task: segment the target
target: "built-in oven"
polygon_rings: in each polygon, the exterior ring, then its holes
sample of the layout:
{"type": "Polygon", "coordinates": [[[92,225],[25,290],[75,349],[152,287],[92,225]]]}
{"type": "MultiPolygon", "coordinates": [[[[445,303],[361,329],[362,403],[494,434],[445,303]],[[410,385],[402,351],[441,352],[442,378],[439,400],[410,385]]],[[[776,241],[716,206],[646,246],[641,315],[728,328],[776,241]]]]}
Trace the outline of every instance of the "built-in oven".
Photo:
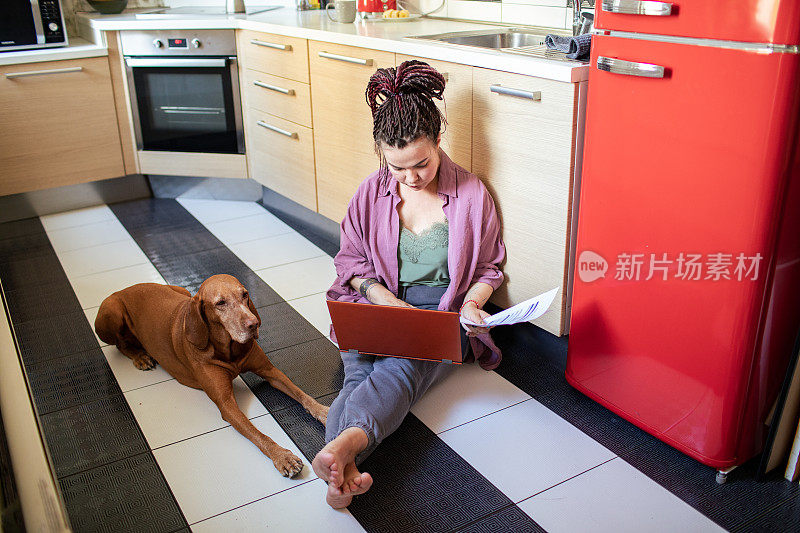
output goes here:
{"type": "Polygon", "coordinates": [[[68,44],[60,0],[0,0],[0,51],[19,50],[63,46],[68,44]]]}
{"type": "Polygon", "coordinates": [[[244,154],[244,144],[234,30],[164,30],[160,31],[120,31],[121,47],[125,59],[136,143],[140,152],[155,152],[225,154],[244,154]]]}

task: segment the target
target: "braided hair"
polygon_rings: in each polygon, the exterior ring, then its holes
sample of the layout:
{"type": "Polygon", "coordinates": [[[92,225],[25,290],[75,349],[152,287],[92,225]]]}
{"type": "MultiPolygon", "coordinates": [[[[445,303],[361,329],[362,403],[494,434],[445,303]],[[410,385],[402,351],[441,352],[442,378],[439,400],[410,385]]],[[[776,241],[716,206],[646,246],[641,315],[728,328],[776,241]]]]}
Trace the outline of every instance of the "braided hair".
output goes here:
{"type": "Polygon", "coordinates": [[[442,100],[445,86],[445,78],[431,66],[421,61],[413,60],[403,62],[396,68],[380,68],[371,76],[366,89],[365,96],[373,117],[373,134],[376,152],[381,160],[381,167],[386,167],[385,159],[380,149],[381,143],[401,149],[423,135],[436,144],[446,119],[434,102],[434,98],[442,100]]]}

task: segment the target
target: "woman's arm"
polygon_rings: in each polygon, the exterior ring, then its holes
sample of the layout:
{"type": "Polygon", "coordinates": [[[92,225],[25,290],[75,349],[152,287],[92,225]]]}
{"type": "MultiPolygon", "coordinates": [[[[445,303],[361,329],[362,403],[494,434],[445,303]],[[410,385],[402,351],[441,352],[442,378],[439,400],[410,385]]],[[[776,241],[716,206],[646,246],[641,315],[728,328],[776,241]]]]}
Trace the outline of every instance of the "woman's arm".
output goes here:
{"type": "Polygon", "coordinates": [[[397,298],[383,285],[374,278],[364,278],[352,277],[349,282],[352,287],[371,302],[378,305],[383,305],[407,307],[414,307],[404,301],[397,298]]]}
{"type": "MultiPolygon", "coordinates": [[[[491,296],[494,290],[491,285],[483,282],[476,282],[468,291],[465,297],[460,313],[465,319],[478,323],[483,323],[484,319],[491,315],[482,309],[485,304],[491,296]]],[[[465,324],[461,324],[467,331],[468,336],[473,336],[488,333],[489,327],[472,326],[465,324]]]]}

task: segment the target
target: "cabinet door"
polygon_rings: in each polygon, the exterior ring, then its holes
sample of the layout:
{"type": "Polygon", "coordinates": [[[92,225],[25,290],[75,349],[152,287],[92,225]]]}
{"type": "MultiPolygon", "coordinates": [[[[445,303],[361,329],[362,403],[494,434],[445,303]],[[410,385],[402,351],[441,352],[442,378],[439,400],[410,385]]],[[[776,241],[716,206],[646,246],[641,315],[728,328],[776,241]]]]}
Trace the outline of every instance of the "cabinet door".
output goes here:
{"type": "Polygon", "coordinates": [[[397,65],[405,61],[415,59],[423,61],[429,64],[445,76],[447,82],[445,87],[444,102],[436,100],[437,105],[443,112],[447,120],[447,124],[443,133],[441,147],[449,156],[452,160],[467,170],[471,170],[472,158],[472,66],[402,55],[397,54],[397,65]]]}
{"type": "Polygon", "coordinates": [[[0,196],[121,176],[125,174],[108,61],[106,57],[33,63],[0,67],[0,116],[2,120],[0,131],[0,196]]]}
{"type": "Polygon", "coordinates": [[[248,109],[246,130],[248,155],[251,178],[265,186],[313,211],[317,211],[317,205],[314,166],[314,143],[311,129],[254,109],[248,109]]]}
{"type": "Polygon", "coordinates": [[[309,57],[311,81],[318,201],[319,213],[337,222],[344,217],[348,203],[359,184],[378,167],[378,158],[374,151],[372,119],[365,97],[366,84],[377,68],[392,67],[395,63],[395,54],[367,49],[319,42],[309,41],[309,57]]]}
{"type": "Polygon", "coordinates": [[[502,223],[507,256],[503,269],[507,280],[492,298],[497,305],[507,307],[556,287],[561,289],[550,311],[534,323],[556,335],[562,334],[566,315],[567,271],[569,261],[570,205],[574,159],[574,143],[577,85],[521,75],[505,73],[476,67],[473,71],[473,172],[483,180],[495,199],[502,223]],[[507,94],[516,91],[519,96],[507,94]]]}

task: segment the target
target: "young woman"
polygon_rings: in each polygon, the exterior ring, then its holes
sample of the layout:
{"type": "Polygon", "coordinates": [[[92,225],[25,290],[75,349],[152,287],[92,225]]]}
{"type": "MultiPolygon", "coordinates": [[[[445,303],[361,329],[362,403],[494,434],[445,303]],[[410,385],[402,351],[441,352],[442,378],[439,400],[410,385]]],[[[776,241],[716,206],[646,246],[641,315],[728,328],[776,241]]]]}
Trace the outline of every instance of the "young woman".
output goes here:
{"type": "MultiPolygon", "coordinates": [[[[340,250],[335,259],[337,278],[327,294],[328,299],[388,305],[459,311],[463,317],[480,324],[488,314],[481,308],[504,279],[499,267],[505,253],[494,203],[480,179],[453,163],[439,147],[443,116],[433,101],[441,98],[446,83],[442,75],[424,62],[408,61],[395,68],[378,69],[367,85],[366,96],[374,121],[373,135],[382,165],[359,186],[341,226],[340,250]]],[[[354,495],[365,493],[371,486],[373,478],[355,467],[399,426],[417,399],[450,368],[439,363],[389,357],[372,357],[342,353],[345,375],[343,388],[329,410],[325,446],[311,463],[316,474],[328,482],[327,503],[336,508],[348,506],[354,495]]],[[[467,326],[461,342],[466,348],[469,335],[471,350],[465,350],[465,362],[475,359],[487,370],[498,366],[501,354],[488,335],[488,327],[467,326]]]]}

